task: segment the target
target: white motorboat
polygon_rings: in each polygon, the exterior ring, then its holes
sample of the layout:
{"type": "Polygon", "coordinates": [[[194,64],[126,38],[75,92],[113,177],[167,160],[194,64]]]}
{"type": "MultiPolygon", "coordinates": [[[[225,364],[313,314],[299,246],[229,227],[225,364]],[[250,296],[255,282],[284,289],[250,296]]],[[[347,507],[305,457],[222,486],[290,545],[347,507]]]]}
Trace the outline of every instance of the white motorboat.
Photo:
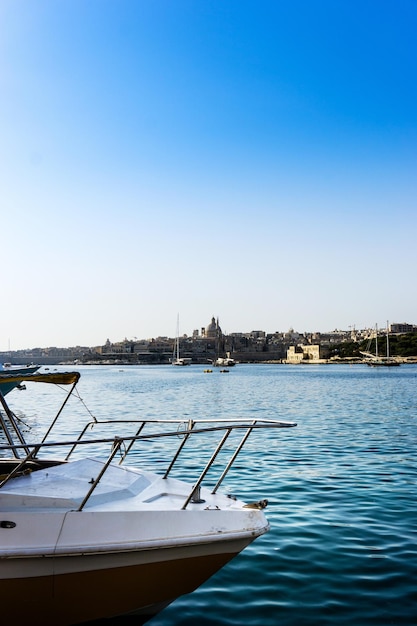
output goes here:
{"type": "Polygon", "coordinates": [[[235,366],[236,362],[233,358],[227,357],[219,357],[214,361],[213,365],[217,367],[230,367],[235,366]]]}
{"type": "Polygon", "coordinates": [[[24,388],[22,384],[10,382],[9,375],[22,375],[31,374],[39,370],[41,366],[32,363],[25,365],[14,365],[10,363],[0,363],[0,390],[3,395],[5,395],[15,388],[24,388]]]}
{"type": "Polygon", "coordinates": [[[25,439],[16,416],[0,390],[0,542],[0,584],[2,591],[2,619],[4,623],[19,626],[35,622],[47,626],[60,626],[122,616],[134,616],[143,623],[181,595],[194,590],[254,540],[269,529],[263,510],[268,501],[263,500],[248,504],[217,491],[250,434],[258,431],[296,426],[293,422],[266,420],[172,422],[168,420],[90,420],[78,437],[55,441],[53,434],[69,406],[68,398],[75,398],[79,372],[18,375],[12,376],[9,382],[52,383],[71,387],[41,441],[30,442],[25,439]],[[144,468],[150,459],[153,442],[156,442],[154,472],[144,468]],[[170,442],[174,444],[171,456],[161,470],[162,459],[170,442]],[[181,469],[192,483],[180,480],[181,469]],[[213,480],[213,472],[221,466],[220,475],[213,480]],[[133,428],[133,435],[125,434],[129,425],[133,428]],[[103,429],[101,438],[95,435],[99,428],[103,429]],[[215,447],[208,455],[208,443],[215,447]],[[191,447],[193,456],[186,456],[191,447]]]}

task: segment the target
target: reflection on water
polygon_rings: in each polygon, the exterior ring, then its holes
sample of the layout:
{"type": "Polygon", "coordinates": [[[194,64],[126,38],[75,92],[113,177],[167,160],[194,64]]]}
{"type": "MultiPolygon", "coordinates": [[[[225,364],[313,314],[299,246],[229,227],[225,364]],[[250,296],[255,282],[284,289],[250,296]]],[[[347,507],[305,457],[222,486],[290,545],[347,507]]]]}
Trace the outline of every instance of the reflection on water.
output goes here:
{"type": "MultiPolygon", "coordinates": [[[[156,418],[177,419],[226,417],[275,418],[298,422],[298,428],[254,435],[223,486],[226,490],[250,501],[268,497],[269,505],[266,511],[272,529],[196,592],[178,600],[149,623],[156,626],[228,624],[233,625],[296,626],[411,625],[417,622],[417,488],[417,366],[404,366],[384,371],[359,365],[315,366],[239,365],[227,374],[203,374],[203,367],[172,368],[166,367],[81,367],[80,396],[97,419],[156,418]]],[[[50,405],[45,388],[28,384],[26,392],[13,391],[16,409],[31,429],[30,440],[42,438],[50,405]]],[[[71,437],[89,418],[81,402],[71,401],[72,420],[57,427],[56,435],[71,437]]],[[[144,465],[153,463],[150,447],[142,444],[137,451],[137,460],[144,465]]],[[[163,463],[166,443],[158,442],[158,459],[163,463]]],[[[194,450],[187,460],[192,470],[194,456],[202,452],[194,450]]]]}

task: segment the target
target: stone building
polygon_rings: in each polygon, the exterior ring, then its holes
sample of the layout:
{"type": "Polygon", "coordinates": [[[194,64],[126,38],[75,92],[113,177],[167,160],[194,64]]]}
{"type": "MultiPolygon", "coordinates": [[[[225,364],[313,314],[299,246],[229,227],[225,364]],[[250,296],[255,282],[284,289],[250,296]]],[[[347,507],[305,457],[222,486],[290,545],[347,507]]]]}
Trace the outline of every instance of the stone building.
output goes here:
{"type": "Polygon", "coordinates": [[[326,354],[327,351],[323,351],[320,345],[316,344],[314,345],[307,344],[307,345],[288,346],[286,362],[295,364],[303,362],[319,362],[325,360],[327,355],[326,354]]]}

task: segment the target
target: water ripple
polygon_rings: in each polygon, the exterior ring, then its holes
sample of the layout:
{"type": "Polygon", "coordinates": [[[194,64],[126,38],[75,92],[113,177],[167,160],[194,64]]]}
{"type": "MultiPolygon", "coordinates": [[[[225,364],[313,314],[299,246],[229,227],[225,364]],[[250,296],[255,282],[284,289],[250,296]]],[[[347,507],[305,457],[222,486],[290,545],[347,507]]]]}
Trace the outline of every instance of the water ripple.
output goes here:
{"type": "MultiPolygon", "coordinates": [[[[109,409],[114,417],[162,417],[170,419],[197,417],[264,417],[298,421],[298,428],[278,432],[276,438],[262,434],[249,441],[247,453],[239,459],[223,487],[228,491],[248,500],[269,498],[267,513],[272,529],[193,594],[179,599],[149,623],[153,626],[207,626],[222,624],[230,626],[384,626],[414,626],[417,622],[417,405],[416,396],[417,366],[403,366],[390,372],[362,366],[328,366],[239,365],[226,376],[204,376],[202,368],[132,367],[120,372],[115,368],[83,368],[80,393],[96,417],[108,417],[109,409]]],[[[32,428],[41,430],[42,420],[38,413],[31,413],[24,394],[19,394],[19,400],[32,428]]],[[[142,449],[138,454],[144,464],[152,458],[142,449]]],[[[81,423],[81,414],[76,408],[75,421],[81,423]]],[[[43,398],[40,394],[38,406],[42,407],[43,398]]],[[[162,458],[164,450],[162,445],[158,451],[162,458]]]]}

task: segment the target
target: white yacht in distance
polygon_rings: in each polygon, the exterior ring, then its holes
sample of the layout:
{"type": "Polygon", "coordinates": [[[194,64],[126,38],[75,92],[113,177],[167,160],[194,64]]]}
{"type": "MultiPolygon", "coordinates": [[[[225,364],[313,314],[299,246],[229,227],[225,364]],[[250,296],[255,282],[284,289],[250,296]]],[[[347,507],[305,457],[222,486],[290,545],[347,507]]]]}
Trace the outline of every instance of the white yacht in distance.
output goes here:
{"type": "Polygon", "coordinates": [[[230,367],[235,366],[236,362],[233,358],[227,357],[218,357],[213,363],[214,366],[218,366],[223,367],[223,366],[230,367]]]}
{"type": "Polygon", "coordinates": [[[171,364],[175,366],[185,366],[191,364],[191,359],[189,358],[180,357],[180,349],[179,326],[179,315],[177,318],[177,326],[176,337],[174,343],[173,356],[171,360],[171,364]]]}
{"type": "Polygon", "coordinates": [[[372,340],[372,337],[370,338],[367,351],[360,353],[365,357],[364,362],[368,365],[374,367],[400,366],[400,362],[395,358],[390,356],[389,335],[389,324],[387,320],[386,335],[386,356],[380,356],[378,352],[378,327],[379,326],[375,325],[375,354],[370,352],[370,344],[372,340]]]}

